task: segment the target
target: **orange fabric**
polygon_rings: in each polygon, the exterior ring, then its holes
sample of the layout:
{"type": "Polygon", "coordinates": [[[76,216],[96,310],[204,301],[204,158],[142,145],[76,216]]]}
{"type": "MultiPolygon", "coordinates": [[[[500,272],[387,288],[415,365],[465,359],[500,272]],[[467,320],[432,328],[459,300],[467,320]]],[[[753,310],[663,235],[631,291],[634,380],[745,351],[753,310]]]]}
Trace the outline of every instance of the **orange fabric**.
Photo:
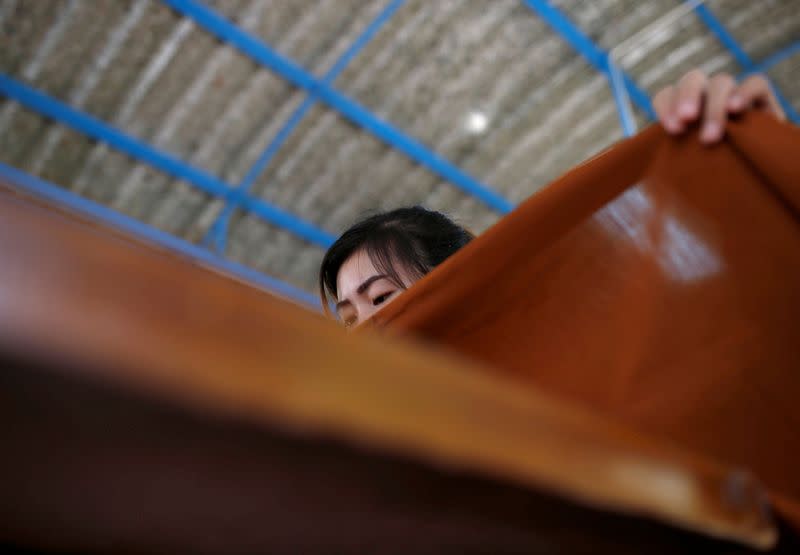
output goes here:
{"type": "Polygon", "coordinates": [[[723,145],[702,147],[696,136],[674,139],[655,126],[575,169],[532,198],[396,300],[375,318],[375,322],[446,346],[506,374],[697,451],[750,469],[790,504],[800,499],[800,224],[800,131],[760,113],[733,124],[723,145]]]}
{"type": "MultiPolygon", "coordinates": [[[[762,485],[727,466],[648,437],[534,390],[527,390],[461,359],[407,342],[354,336],[330,321],[191,262],[72,216],[0,191],[0,424],[0,444],[10,456],[0,458],[0,544],[79,553],[104,551],[161,553],[348,552],[347,545],[392,545],[399,552],[488,552],[535,552],[550,544],[565,552],[639,553],[649,545],[707,546],[645,522],[650,519],[761,548],[774,545],[779,531],[764,509],[762,485]],[[487,490],[486,478],[526,490],[527,500],[487,490]],[[414,463],[409,475],[401,465],[385,466],[391,457],[414,463]],[[564,505],[574,503],[594,513],[565,512],[564,505]],[[604,518],[604,510],[643,518],[604,518]]],[[[794,538],[782,537],[778,548],[787,553],[794,538]]]]}

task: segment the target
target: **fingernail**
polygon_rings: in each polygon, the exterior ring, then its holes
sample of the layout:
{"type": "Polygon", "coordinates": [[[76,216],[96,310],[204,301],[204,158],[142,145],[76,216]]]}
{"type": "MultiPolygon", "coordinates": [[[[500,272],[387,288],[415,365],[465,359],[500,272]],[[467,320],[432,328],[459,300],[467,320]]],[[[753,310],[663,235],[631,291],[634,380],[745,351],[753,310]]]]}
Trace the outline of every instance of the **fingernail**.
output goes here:
{"type": "Polygon", "coordinates": [[[721,134],[721,127],[718,123],[714,122],[708,122],[703,126],[700,137],[703,142],[713,142],[718,140],[721,134]]]}
{"type": "Polygon", "coordinates": [[[675,133],[680,131],[680,122],[676,117],[672,116],[667,116],[664,121],[664,126],[668,132],[675,133]]]}
{"type": "Polygon", "coordinates": [[[684,117],[694,117],[696,114],[696,107],[694,103],[688,101],[680,104],[679,109],[679,114],[684,117]]]}

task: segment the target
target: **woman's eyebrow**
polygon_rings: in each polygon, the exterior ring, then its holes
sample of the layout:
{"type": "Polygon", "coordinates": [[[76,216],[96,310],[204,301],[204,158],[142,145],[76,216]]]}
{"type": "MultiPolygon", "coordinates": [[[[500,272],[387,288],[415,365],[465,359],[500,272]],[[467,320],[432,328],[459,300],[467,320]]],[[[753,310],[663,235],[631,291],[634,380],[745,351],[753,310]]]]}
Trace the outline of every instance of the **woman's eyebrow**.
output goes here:
{"type": "Polygon", "coordinates": [[[362,283],[357,289],[357,294],[363,294],[373,282],[382,279],[389,279],[389,276],[385,274],[377,274],[379,275],[374,275],[369,278],[362,283]]]}
{"type": "MultiPolygon", "coordinates": [[[[378,274],[372,276],[366,280],[357,288],[356,293],[359,295],[363,294],[369,287],[373,283],[381,279],[390,279],[389,275],[383,274],[378,274]]],[[[349,299],[345,299],[336,303],[335,308],[337,312],[342,308],[349,305],[353,305],[349,299]]]]}

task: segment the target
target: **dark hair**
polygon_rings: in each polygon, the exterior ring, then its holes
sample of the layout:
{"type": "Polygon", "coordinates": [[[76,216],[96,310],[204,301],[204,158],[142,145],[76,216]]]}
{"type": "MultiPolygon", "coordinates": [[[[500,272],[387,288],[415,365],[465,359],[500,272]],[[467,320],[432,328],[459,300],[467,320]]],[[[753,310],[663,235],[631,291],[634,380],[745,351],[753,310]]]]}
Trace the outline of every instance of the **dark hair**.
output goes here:
{"type": "Polygon", "coordinates": [[[400,263],[414,277],[421,278],[470,241],[475,235],[455,223],[442,213],[426,209],[420,206],[413,206],[374,215],[355,224],[343,233],[325,254],[319,272],[319,290],[324,310],[328,313],[328,294],[337,299],[337,278],[341,267],[348,258],[358,250],[364,249],[377,269],[388,276],[400,288],[404,284],[392,262],[400,263]]]}

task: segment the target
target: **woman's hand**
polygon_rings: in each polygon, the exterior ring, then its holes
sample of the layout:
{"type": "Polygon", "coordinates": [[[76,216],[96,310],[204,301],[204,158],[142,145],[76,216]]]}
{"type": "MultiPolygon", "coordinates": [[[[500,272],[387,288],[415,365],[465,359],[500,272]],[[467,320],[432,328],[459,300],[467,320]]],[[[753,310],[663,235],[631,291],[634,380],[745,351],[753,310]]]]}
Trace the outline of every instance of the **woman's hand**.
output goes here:
{"type": "Polygon", "coordinates": [[[676,85],[667,86],[659,91],[654,98],[653,104],[659,120],[669,134],[681,134],[694,122],[702,120],[700,140],[708,145],[722,140],[726,123],[729,115],[738,114],[750,109],[759,109],[769,112],[781,120],[785,120],[785,115],[766,78],[762,75],[752,75],[737,84],[733,77],[725,73],[709,76],[696,68],[684,75],[676,85]]]}

